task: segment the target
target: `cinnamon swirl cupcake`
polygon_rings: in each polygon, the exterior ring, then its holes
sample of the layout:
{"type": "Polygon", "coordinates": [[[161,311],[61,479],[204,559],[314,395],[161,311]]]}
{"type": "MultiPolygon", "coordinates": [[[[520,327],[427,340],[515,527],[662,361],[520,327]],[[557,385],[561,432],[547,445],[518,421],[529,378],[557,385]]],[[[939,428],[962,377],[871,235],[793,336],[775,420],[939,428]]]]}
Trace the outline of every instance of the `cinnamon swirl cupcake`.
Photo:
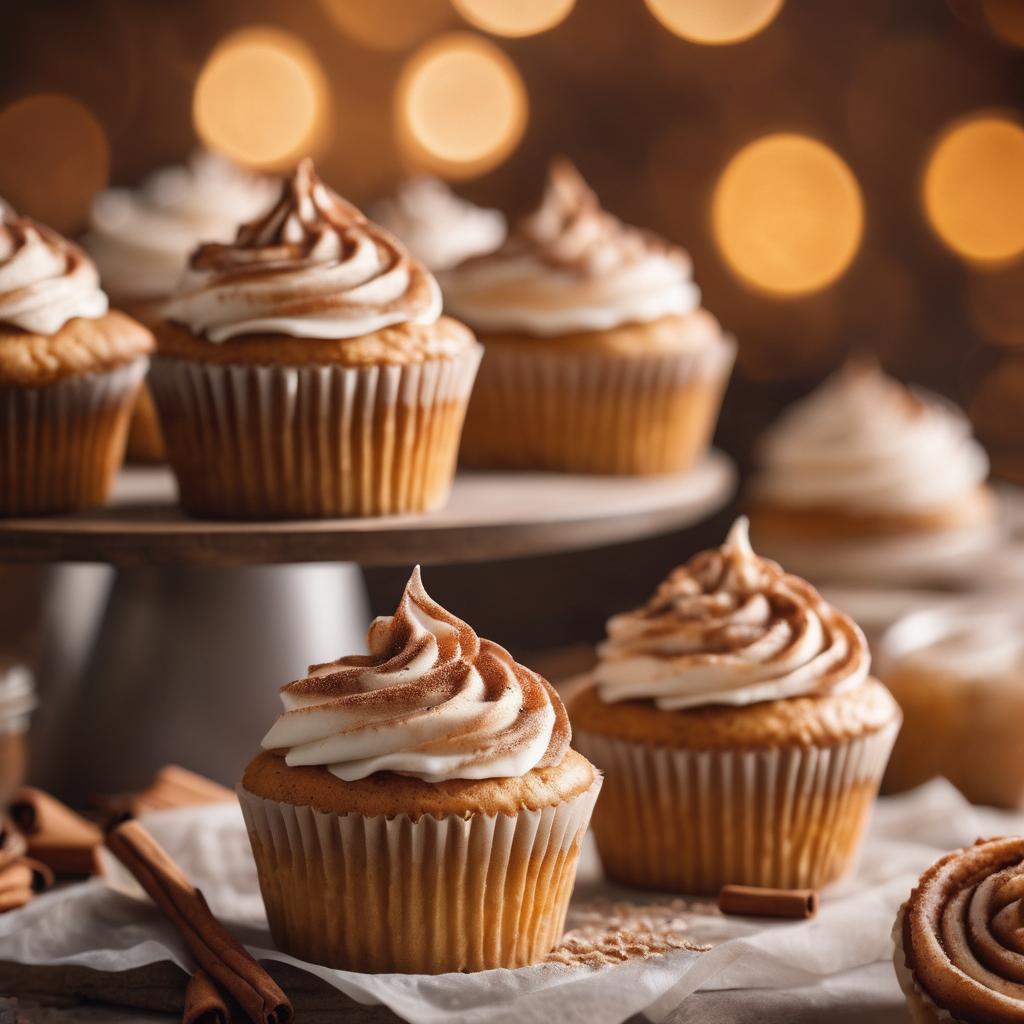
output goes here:
{"type": "Polygon", "coordinates": [[[688,254],[648,232],[626,226],[601,208],[597,198],[570,163],[560,160],[553,162],[542,203],[495,253],[468,261],[440,277],[447,308],[476,330],[487,351],[470,405],[461,454],[466,465],[505,468],[534,468],[588,473],[651,474],[684,471],[701,457],[710,441],[735,348],[712,315],[700,307],[700,293],[692,278],[688,254]]]}
{"type": "Polygon", "coordinates": [[[431,973],[517,967],[543,958],[560,940],[580,847],[601,782],[592,765],[569,747],[570,731],[564,707],[550,684],[427,597],[416,568],[394,616],[375,619],[369,630],[369,653],[310,668],[310,675],[282,689],[283,713],[263,740],[264,751],[247,767],[239,791],[273,937],[281,949],[304,960],[357,971],[431,973]]]}
{"type": "Polygon", "coordinates": [[[77,511],[104,503],[122,460],[129,418],[154,343],[149,332],[124,314],[110,311],[94,265],[81,249],[48,228],[20,215],[0,202],[0,515],[27,515],[77,511]]]}
{"type": "Polygon", "coordinates": [[[325,186],[306,159],[286,182],[276,205],[263,217],[240,228],[234,244],[205,244],[196,249],[178,294],[165,306],[152,382],[183,506],[191,514],[243,518],[289,518],[380,515],[433,509],[445,503],[450,487],[465,409],[481,351],[469,329],[440,314],[441,300],[435,279],[394,238],[325,186]]]}
{"type": "Polygon", "coordinates": [[[907,387],[885,375],[873,360],[856,359],[783,415],[760,442],[761,469],[751,485],[750,516],[753,540],[769,555],[816,582],[896,583],[907,584],[945,582],[966,578],[1000,538],[998,503],[986,481],[989,463],[981,446],[973,439],[966,416],[939,396],[907,387]]]}
{"type": "MultiPolygon", "coordinates": [[[[147,176],[136,188],[110,188],[99,193],[92,202],[88,231],[81,241],[96,263],[103,288],[117,306],[148,325],[159,319],[160,305],[173,293],[185,269],[189,255],[202,241],[229,242],[240,224],[266,211],[279,193],[279,183],[271,177],[252,173],[211,152],[197,151],[185,165],[164,167],[147,176]]],[[[127,458],[140,462],[163,462],[166,458],[157,413],[148,387],[140,391],[129,429],[127,458]]]]}
{"type": "Polygon", "coordinates": [[[1024,1021],[1024,934],[1020,925],[1024,917],[1024,837],[980,840],[971,848],[951,852],[927,870],[901,909],[893,931],[895,972],[916,1023],[960,1022],[964,1024],[993,1024],[1024,1021]]]}
{"type": "Polygon", "coordinates": [[[739,519],[721,548],[700,553],[669,576],[644,608],[612,617],[591,682],[569,706],[579,749],[605,773],[604,795],[593,825],[604,867],[613,879],[632,885],[712,895],[729,882],[759,886],[816,887],[840,877],[851,864],[900,722],[900,712],[886,689],[869,675],[869,654],[862,632],[845,614],[829,606],[809,584],[754,554],[749,545],[745,520],[739,519]]]}

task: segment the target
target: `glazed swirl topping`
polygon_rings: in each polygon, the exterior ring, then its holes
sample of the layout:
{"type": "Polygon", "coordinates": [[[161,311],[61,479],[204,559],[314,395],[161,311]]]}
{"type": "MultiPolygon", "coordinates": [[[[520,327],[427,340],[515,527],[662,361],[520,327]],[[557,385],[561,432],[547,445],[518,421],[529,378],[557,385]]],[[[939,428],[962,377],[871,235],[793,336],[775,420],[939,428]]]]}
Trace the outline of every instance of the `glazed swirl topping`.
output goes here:
{"type": "Polygon", "coordinates": [[[910,978],[920,994],[958,1021],[973,1022],[1024,1021],[1024,838],[980,840],[975,846],[946,855],[925,873],[901,913],[897,925],[897,940],[902,942],[902,965],[897,955],[897,971],[905,985],[910,978]]]}
{"type": "Polygon", "coordinates": [[[866,640],[858,627],[844,614],[832,608],[808,582],[784,572],[776,563],[758,557],[750,547],[745,517],[736,521],[722,547],[697,554],[690,562],[672,572],[645,607],[611,618],[595,675],[601,698],[607,702],[635,699],[654,700],[659,708],[671,710],[716,704],[743,705],[809,694],[827,694],[855,686],[866,678],[870,662],[866,640]]]}
{"type": "Polygon", "coordinates": [[[766,435],[759,451],[763,471],[754,484],[755,494],[764,501],[789,506],[813,506],[865,512],[913,512],[942,506],[976,489],[988,476],[988,462],[982,447],[972,438],[968,420],[958,409],[936,395],[908,388],[883,373],[874,360],[853,360],[808,397],[788,410],[766,435]]]}
{"type": "Polygon", "coordinates": [[[604,330],[628,323],[652,321],[668,315],[685,315],[699,307],[700,293],[692,279],[690,259],[685,252],[649,232],[626,225],[601,208],[599,200],[574,167],[564,158],[553,162],[540,208],[523,220],[501,250],[466,262],[441,278],[446,300],[452,313],[477,328],[490,331],[517,330],[540,336],[579,331],[604,330]]]}
{"type": "Polygon", "coordinates": [[[0,207],[0,322],[37,334],[53,335],[66,323],[77,317],[95,319],[103,316],[108,310],[108,298],[100,288],[97,270],[83,250],[47,227],[16,213],[5,204],[0,207]]]}
{"type": "Polygon", "coordinates": [[[544,679],[518,663],[499,645],[478,637],[472,628],[435,603],[426,593],[416,567],[394,616],[376,618],[369,629],[369,656],[351,656],[311,668],[309,677],[289,684],[281,691],[285,710],[263,740],[264,749],[285,749],[288,765],[321,765],[346,782],[363,778],[379,771],[393,771],[431,782],[455,779],[484,779],[521,776],[535,768],[558,765],[569,746],[570,730],[565,710],[555,691],[544,679]]]}
{"type": "Polygon", "coordinates": [[[431,324],[440,316],[441,298],[435,279],[389,233],[374,224],[320,181],[310,160],[304,160],[285,183],[280,199],[265,216],[241,227],[233,244],[204,243],[193,255],[178,294],[165,306],[164,315],[217,343],[242,334],[273,333],[313,338],[354,338],[397,323],[431,324]]]}

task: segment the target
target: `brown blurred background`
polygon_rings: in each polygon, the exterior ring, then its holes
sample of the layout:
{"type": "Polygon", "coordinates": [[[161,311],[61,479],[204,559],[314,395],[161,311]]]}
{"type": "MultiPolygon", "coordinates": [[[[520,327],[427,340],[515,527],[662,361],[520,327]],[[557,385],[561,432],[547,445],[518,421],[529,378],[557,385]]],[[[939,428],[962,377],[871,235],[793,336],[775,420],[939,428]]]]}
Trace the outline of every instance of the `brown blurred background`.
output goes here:
{"type": "MultiPolygon", "coordinates": [[[[983,399],[986,430],[1017,433],[1024,388],[1024,234],[1024,135],[1019,116],[1024,95],[1024,0],[783,0],[154,0],[35,0],[5,3],[0,48],[0,196],[69,233],[82,229],[92,193],[109,183],[134,184],[147,170],[182,159],[201,141],[253,166],[280,169],[311,150],[326,180],[358,203],[386,194],[409,172],[425,168],[450,179],[468,198],[516,213],[534,199],[551,154],[571,155],[612,211],[680,242],[691,252],[706,304],[739,339],[739,361],[716,441],[746,467],[753,439],[777,411],[857,348],[876,351],[888,369],[968,404],[984,385],[1002,404],[983,399]]],[[[533,648],[597,635],[612,592],[616,606],[640,599],[670,566],[722,531],[728,511],[697,533],[599,552],[493,567],[431,570],[432,589],[482,609],[476,624],[514,646],[533,648]],[[559,579],[557,615],[530,599],[559,579]]],[[[370,575],[374,603],[389,608],[404,570],[370,575]]]]}

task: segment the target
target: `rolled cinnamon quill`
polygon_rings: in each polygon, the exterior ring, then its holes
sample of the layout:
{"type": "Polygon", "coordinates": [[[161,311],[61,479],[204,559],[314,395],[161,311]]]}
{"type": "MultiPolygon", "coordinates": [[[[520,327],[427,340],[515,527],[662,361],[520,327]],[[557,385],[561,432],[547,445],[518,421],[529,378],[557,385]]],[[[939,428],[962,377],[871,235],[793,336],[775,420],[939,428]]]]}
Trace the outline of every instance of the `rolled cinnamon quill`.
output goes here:
{"type": "Polygon", "coordinates": [[[819,903],[818,893],[812,889],[790,889],[726,885],[720,890],[718,903],[721,913],[740,916],[752,916],[797,919],[806,919],[816,916],[819,903]]]}
{"type": "Polygon", "coordinates": [[[27,839],[29,855],[45,864],[57,874],[72,875],[86,875],[95,872],[95,852],[102,843],[102,833],[97,826],[42,790],[26,787],[16,794],[11,804],[10,813],[15,825],[27,839]]]}
{"type": "Polygon", "coordinates": [[[138,792],[113,796],[97,796],[91,801],[112,820],[128,816],[137,817],[151,811],[232,801],[236,798],[232,790],[199,774],[177,765],[169,764],[160,769],[146,788],[138,792]]]}
{"type": "Polygon", "coordinates": [[[293,1008],[285,995],[265,970],[214,917],[200,891],[195,888],[170,857],[137,821],[126,821],[109,832],[106,839],[107,848],[131,873],[179,933],[192,955],[214,984],[232,997],[251,1021],[266,1024],[289,1024],[293,1017],[293,1008]]]}
{"type": "Polygon", "coordinates": [[[192,974],[186,990],[185,1003],[182,1018],[182,1024],[231,1024],[232,1016],[228,1002],[204,970],[198,969],[192,974]]]}

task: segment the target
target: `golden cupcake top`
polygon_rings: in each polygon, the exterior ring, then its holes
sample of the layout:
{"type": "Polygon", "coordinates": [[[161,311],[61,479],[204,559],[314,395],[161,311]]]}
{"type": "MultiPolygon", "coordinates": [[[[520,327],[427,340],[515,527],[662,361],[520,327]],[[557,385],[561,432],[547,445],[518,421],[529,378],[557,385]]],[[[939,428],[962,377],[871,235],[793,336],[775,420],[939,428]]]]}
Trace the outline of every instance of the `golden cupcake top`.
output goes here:
{"type": "Polygon", "coordinates": [[[648,231],[626,225],[601,207],[598,198],[569,160],[560,157],[552,163],[541,204],[532,214],[522,220],[504,245],[495,252],[472,259],[441,276],[446,302],[451,312],[475,328],[493,332],[518,331],[540,336],[610,329],[626,323],[642,323],[690,313],[698,308],[701,294],[692,279],[691,262],[686,252],[648,231]]]}
{"type": "Polygon", "coordinates": [[[400,773],[431,783],[457,779],[490,779],[521,776],[560,764],[569,748],[570,726],[561,700],[546,680],[517,662],[501,646],[479,637],[471,627],[434,602],[424,591],[418,567],[411,576],[395,615],[375,619],[368,633],[369,655],[353,655],[310,668],[309,676],[286,685],[281,692],[284,711],[262,741],[266,750],[284,750],[288,766],[322,766],[345,782],[359,780],[383,771],[400,773]]]}
{"type": "Polygon", "coordinates": [[[243,335],[274,334],[317,339],[357,338],[393,324],[433,324],[440,316],[441,300],[436,280],[397,240],[320,181],[310,160],[305,158],[285,182],[278,202],[263,216],[240,227],[233,244],[204,243],[193,254],[178,292],[165,308],[165,316],[216,343],[243,335]]]}
{"type": "Polygon", "coordinates": [[[778,564],[758,556],[750,546],[746,518],[739,518],[721,547],[702,552],[671,573],[644,607],[612,617],[608,624],[608,638],[599,648],[599,663],[593,672],[599,697],[606,703],[633,700],[653,701],[660,710],[678,710],[710,705],[747,705],[790,698],[842,693],[856,688],[866,680],[871,661],[866,641],[859,627],[845,614],[830,606],[811,584],[784,571],[778,564]]]}
{"type": "Polygon", "coordinates": [[[897,941],[896,967],[902,986],[913,991],[936,1011],[937,1019],[987,1023],[1024,1021],[1024,837],[979,840],[973,847],[948,854],[926,871],[899,914],[894,937],[897,941]]]}

